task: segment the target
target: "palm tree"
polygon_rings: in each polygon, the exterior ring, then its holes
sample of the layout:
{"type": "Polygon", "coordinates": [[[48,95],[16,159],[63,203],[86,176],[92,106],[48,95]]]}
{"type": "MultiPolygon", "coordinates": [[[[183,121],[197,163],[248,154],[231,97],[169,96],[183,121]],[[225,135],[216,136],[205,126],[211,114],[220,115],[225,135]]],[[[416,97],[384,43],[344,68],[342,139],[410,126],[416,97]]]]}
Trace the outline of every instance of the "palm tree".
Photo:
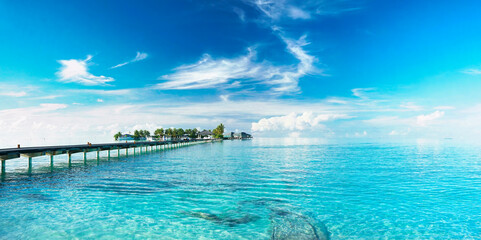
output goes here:
{"type": "Polygon", "coordinates": [[[173,130],[170,128],[169,128],[165,130],[165,135],[166,135],[172,138],[173,136],[173,130]]]}
{"type": "Polygon", "coordinates": [[[122,135],[122,134],[123,133],[119,132],[114,135],[114,139],[117,141],[122,135]]]}
{"type": "Polygon", "coordinates": [[[216,127],[213,131],[215,139],[216,138],[221,138],[223,137],[224,129],[225,129],[223,124],[222,123],[218,125],[217,128],[216,127]]]}
{"type": "Polygon", "coordinates": [[[164,129],[162,128],[158,129],[157,128],[154,132],[154,135],[159,138],[164,136],[164,129]]]}
{"type": "Polygon", "coordinates": [[[141,136],[140,132],[137,130],[135,130],[134,133],[134,138],[135,140],[139,140],[139,139],[141,136]]]}

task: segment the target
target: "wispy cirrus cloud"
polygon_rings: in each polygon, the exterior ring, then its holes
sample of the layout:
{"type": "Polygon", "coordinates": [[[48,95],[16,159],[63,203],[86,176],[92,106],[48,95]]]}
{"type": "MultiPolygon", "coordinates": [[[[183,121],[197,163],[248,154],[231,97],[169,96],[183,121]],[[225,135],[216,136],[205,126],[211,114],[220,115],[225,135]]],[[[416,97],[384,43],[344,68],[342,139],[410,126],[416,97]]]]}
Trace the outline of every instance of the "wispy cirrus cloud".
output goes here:
{"type": "Polygon", "coordinates": [[[92,55],[88,55],[86,59],[82,60],[73,59],[67,60],[59,60],[58,62],[62,65],[57,73],[56,73],[59,78],[59,82],[72,83],[78,83],[84,85],[107,85],[107,83],[115,80],[111,77],[102,76],[96,76],[88,71],[88,62],[92,59],[92,55]]]}
{"type": "Polygon", "coordinates": [[[436,110],[453,110],[456,108],[452,106],[437,106],[433,108],[436,110]]]}
{"type": "Polygon", "coordinates": [[[145,59],[149,56],[147,55],[149,54],[141,52],[137,52],[135,57],[134,58],[130,60],[116,65],[110,68],[112,69],[124,66],[128,64],[140,61],[145,59]]]}
{"type": "Polygon", "coordinates": [[[267,61],[256,61],[256,51],[249,47],[247,54],[235,58],[229,59],[222,58],[218,59],[214,59],[210,55],[206,54],[196,63],[182,66],[175,68],[175,73],[162,76],[158,79],[166,81],[155,86],[160,89],[197,89],[216,88],[221,87],[226,88],[260,84],[268,87],[274,93],[292,93],[300,91],[298,84],[300,78],[316,70],[313,65],[316,60],[314,56],[308,54],[302,47],[309,44],[304,36],[297,40],[292,39],[279,35],[286,45],[286,50],[299,60],[299,64],[295,66],[286,65],[276,66],[267,61]]]}
{"type": "MultiPolygon", "coordinates": [[[[398,114],[398,116],[380,116],[367,120],[363,120],[363,123],[365,123],[379,127],[393,126],[402,127],[415,127],[419,128],[426,127],[435,123],[435,121],[443,117],[446,112],[437,110],[437,111],[431,113],[414,116],[410,116],[400,117],[402,115],[401,112],[392,112],[398,114]]],[[[395,134],[390,134],[393,135],[395,134]]]]}
{"type": "Polygon", "coordinates": [[[342,0],[338,1],[325,1],[307,0],[303,1],[287,0],[244,0],[249,4],[255,6],[259,10],[267,17],[271,20],[276,21],[284,19],[301,19],[303,20],[310,19],[317,15],[338,14],[342,12],[352,11],[360,9],[355,2],[342,0]]]}
{"type": "Polygon", "coordinates": [[[276,20],[281,18],[281,17],[285,16],[289,17],[293,19],[308,19],[312,17],[310,11],[301,8],[293,5],[288,2],[290,1],[282,0],[277,1],[267,0],[254,0],[249,2],[253,3],[260,11],[261,11],[267,16],[272,19],[276,20]]]}
{"type": "Polygon", "coordinates": [[[366,99],[367,97],[367,93],[376,90],[376,88],[355,88],[351,90],[353,96],[357,96],[355,97],[366,99]]]}
{"type": "Polygon", "coordinates": [[[22,97],[27,95],[28,94],[24,91],[10,91],[6,92],[0,92],[0,96],[15,97],[22,97]]]}
{"type": "Polygon", "coordinates": [[[470,69],[466,69],[461,71],[462,73],[470,75],[480,75],[481,73],[481,69],[472,68],[470,69]]]}
{"type": "Polygon", "coordinates": [[[91,89],[77,89],[75,90],[70,90],[73,92],[82,93],[99,95],[114,96],[119,96],[131,94],[133,89],[125,89],[109,90],[91,89]]]}

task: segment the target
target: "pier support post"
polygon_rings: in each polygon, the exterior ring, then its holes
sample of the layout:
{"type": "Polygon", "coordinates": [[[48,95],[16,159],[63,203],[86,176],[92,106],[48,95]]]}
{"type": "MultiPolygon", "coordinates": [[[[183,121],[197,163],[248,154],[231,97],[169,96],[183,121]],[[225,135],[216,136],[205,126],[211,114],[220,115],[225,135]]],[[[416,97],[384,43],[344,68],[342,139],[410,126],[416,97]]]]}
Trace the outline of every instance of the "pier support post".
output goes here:
{"type": "Polygon", "coordinates": [[[111,148],[110,150],[109,148],[108,153],[108,161],[110,161],[111,148]]]}
{"type": "Polygon", "coordinates": [[[97,163],[99,163],[99,155],[100,149],[97,149],[97,163]]]}
{"type": "Polygon", "coordinates": [[[133,155],[135,158],[136,152],[136,148],[134,146],[133,151],[133,155]]]}
{"type": "Polygon", "coordinates": [[[126,157],[128,157],[128,146],[125,151],[126,153],[126,157]]]}
{"type": "Polygon", "coordinates": [[[121,148],[117,147],[118,153],[117,158],[120,158],[120,149],[121,148]]]}
{"type": "Polygon", "coordinates": [[[53,170],[54,164],[54,155],[52,155],[54,154],[50,155],[50,164],[51,170],[53,170]]]}
{"type": "Polygon", "coordinates": [[[31,174],[32,172],[32,157],[28,157],[28,173],[31,174]]]}
{"type": "Polygon", "coordinates": [[[87,165],[87,151],[84,150],[83,155],[84,165],[87,165]]]}
{"type": "Polygon", "coordinates": [[[66,153],[68,154],[68,166],[70,169],[72,165],[71,160],[71,153],[70,152],[66,153]]]}
{"type": "Polygon", "coordinates": [[[5,171],[6,167],[6,160],[1,160],[1,173],[3,176],[6,172],[6,169],[5,171]]]}

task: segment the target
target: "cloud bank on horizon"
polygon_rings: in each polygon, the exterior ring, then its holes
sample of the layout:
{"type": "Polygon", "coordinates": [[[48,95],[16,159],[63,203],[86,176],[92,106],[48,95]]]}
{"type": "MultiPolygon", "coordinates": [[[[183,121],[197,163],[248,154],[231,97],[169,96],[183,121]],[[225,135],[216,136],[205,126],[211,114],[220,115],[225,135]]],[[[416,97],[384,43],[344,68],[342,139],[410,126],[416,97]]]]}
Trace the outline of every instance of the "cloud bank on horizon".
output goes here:
{"type": "Polygon", "coordinates": [[[2,3],[0,10],[0,30],[11,37],[0,39],[0,127],[3,131],[0,147],[21,144],[74,143],[89,141],[112,141],[112,133],[142,128],[153,130],[161,127],[212,128],[222,121],[228,130],[252,131],[255,137],[303,137],[391,139],[426,138],[476,138],[480,135],[481,105],[481,61],[480,34],[475,31],[481,24],[474,7],[481,4],[475,1],[460,3],[438,3],[435,7],[414,1],[399,3],[376,1],[348,1],[244,0],[224,2],[194,2],[181,0],[177,2],[147,2],[141,5],[128,1],[118,3],[106,14],[101,3],[74,1],[56,3],[62,11],[46,14],[49,4],[36,2],[26,7],[17,2],[2,3]],[[67,25],[76,31],[63,31],[67,25]],[[128,16],[122,9],[133,10],[128,16]],[[92,17],[85,20],[84,13],[92,17]]]}

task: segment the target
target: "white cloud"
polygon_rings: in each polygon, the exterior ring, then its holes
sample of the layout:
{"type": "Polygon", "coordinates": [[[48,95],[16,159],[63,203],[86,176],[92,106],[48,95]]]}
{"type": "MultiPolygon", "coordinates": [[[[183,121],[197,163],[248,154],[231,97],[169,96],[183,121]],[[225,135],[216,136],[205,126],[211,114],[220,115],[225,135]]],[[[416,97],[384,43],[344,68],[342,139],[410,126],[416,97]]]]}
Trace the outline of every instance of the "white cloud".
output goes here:
{"type": "Polygon", "coordinates": [[[97,98],[97,102],[102,103],[104,102],[104,100],[99,98],[98,100],[97,98]]]}
{"type": "Polygon", "coordinates": [[[244,22],[246,21],[246,18],[244,10],[243,10],[239,8],[235,7],[234,9],[233,7],[233,10],[238,16],[241,21],[244,22]]]}
{"type": "Polygon", "coordinates": [[[401,104],[400,107],[403,108],[414,111],[418,111],[423,110],[423,107],[419,106],[412,102],[408,102],[408,103],[401,104]]]}
{"type": "Polygon", "coordinates": [[[71,82],[77,83],[85,85],[105,85],[109,82],[115,81],[110,77],[100,76],[96,76],[88,72],[88,68],[87,63],[91,60],[92,56],[88,54],[88,57],[84,60],[78,60],[74,59],[66,60],[59,60],[58,62],[62,65],[57,73],[58,78],[59,76],[59,81],[68,83],[71,82]]]}
{"type": "Polygon", "coordinates": [[[48,100],[57,99],[55,98],[63,97],[63,95],[48,95],[44,96],[41,96],[32,98],[30,99],[41,100],[48,100]]]}
{"type": "Polygon", "coordinates": [[[425,126],[429,124],[433,121],[444,116],[444,112],[442,111],[436,111],[430,114],[425,115],[421,115],[417,116],[416,121],[417,119],[417,124],[420,126],[425,126]]]}
{"type": "Polygon", "coordinates": [[[480,75],[481,73],[481,69],[476,69],[472,68],[474,69],[468,69],[461,71],[462,73],[472,75],[480,75]]]}
{"type": "Polygon", "coordinates": [[[126,89],[108,90],[89,89],[78,89],[74,90],[71,90],[72,92],[81,93],[93,94],[98,95],[117,96],[127,95],[131,93],[132,91],[132,89],[126,89]]]}
{"type": "Polygon", "coordinates": [[[279,21],[287,18],[292,19],[303,19],[303,20],[312,18],[313,15],[317,15],[336,14],[347,11],[352,11],[360,8],[354,7],[343,6],[347,1],[342,0],[338,1],[316,1],[306,0],[302,1],[280,0],[244,0],[248,3],[254,6],[263,13],[266,17],[272,21],[279,21]]]}
{"type": "Polygon", "coordinates": [[[362,131],[364,132],[355,132],[354,135],[356,137],[363,137],[367,136],[367,131],[362,131]]]}
{"type": "Polygon", "coordinates": [[[294,6],[291,6],[287,8],[288,16],[294,19],[307,19],[311,18],[311,17],[310,13],[306,11],[294,6]]]}
{"type": "Polygon", "coordinates": [[[388,134],[391,136],[404,136],[408,135],[411,131],[411,128],[406,128],[408,129],[400,130],[393,130],[388,134]]]}
{"type": "Polygon", "coordinates": [[[300,138],[301,134],[300,132],[291,132],[287,135],[291,138],[300,138]]]}
{"type": "Polygon", "coordinates": [[[299,115],[295,113],[291,113],[287,115],[278,117],[264,118],[256,122],[252,123],[251,130],[259,132],[266,131],[278,131],[291,130],[289,131],[298,130],[303,130],[314,127],[319,126],[321,122],[337,119],[344,118],[351,118],[344,114],[315,114],[311,112],[304,112],[303,114],[299,115]]]}
{"type": "Polygon", "coordinates": [[[332,98],[325,100],[329,103],[340,104],[346,104],[350,103],[348,101],[336,98],[332,98]]]}
{"type": "Polygon", "coordinates": [[[291,4],[286,0],[253,0],[249,2],[254,4],[257,8],[269,18],[273,20],[278,20],[284,17],[288,17],[294,19],[307,19],[311,18],[311,12],[307,9],[303,9],[299,6],[295,6],[291,4]]]}
{"type": "Polygon", "coordinates": [[[112,69],[124,66],[131,63],[143,60],[147,58],[148,56],[148,54],[147,53],[137,52],[135,57],[132,59],[126,62],[121,63],[116,65],[110,68],[112,68],[112,69]]]}
{"type": "Polygon", "coordinates": [[[3,116],[5,120],[7,115],[12,115],[10,116],[15,117],[40,113],[55,111],[61,109],[67,108],[68,105],[64,104],[44,103],[43,104],[39,104],[38,106],[23,108],[19,108],[0,110],[0,116],[3,116]]]}
{"type": "Polygon", "coordinates": [[[433,110],[453,110],[456,108],[452,106],[438,106],[433,108],[435,109],[433,110]]]}
{"type": "Polygon", "coordinates": [[[370,92],[376,90],[376,88],[355,88],[351,90],[354,96],[361,98],[367,98],[367,94],[365,93],[370,92]]]}
{"type": "Polygon", "coordinates": [[[34,112],[42,112],[55,111],[61,109],[67,108],[69,106],[65,104],[63,104],[45,103],[44,104],[40,104],[40,109],[39,107],[36,111],[35,109],[34,112]]]}
{"type": "Polygon", "coordinates": [[[12,91],[8,92],[0,92],[0,96],[17,97],[22,97],[27,95],[28,94],[24,91],[12,91]]]}
{"type": "Polygon", "coordinates": [[[219,96],[222,101],[225,102],[229,101],[229,95],[221,95],[219,96]]]}
{"type": "Polygon", "coordinates": [[[243,86],[241,85],[261,84],[265,86],[270,86],[272,91],[276,93],[290,93],[299,91],[298,82],[301,77],[311,72],[315,71],[313,64],[316,58],[308,54],[302,47],[308,44],[305,40],[305,35],[296,41],[285,37],[279,34],[281,38],[287,45],[286,49],[301,62],[295,67],[291,66],[274,66],[266,61],[260,62],[256,62],[256,52],[249,47],[248,54],[232,59],[214,59],[206,53],[201,60],[193,64],[181,66],[174,69],[176,72],[172,74],[163,76],[159,79],[166,81],[155,86],[160,89],[201,89],[221,87],[228,88],[243,86]]]}
{"type": "Polygon", "coordinates": [[[366,120],[365,120],[362,122],[369,124],[377,126],[389,126],[394,124],[396,125],[400,125],[409,124],[407,123],[409,122],[404,119],[400,119],[399,117],[395,116],[381,116],[366,120]]]}

